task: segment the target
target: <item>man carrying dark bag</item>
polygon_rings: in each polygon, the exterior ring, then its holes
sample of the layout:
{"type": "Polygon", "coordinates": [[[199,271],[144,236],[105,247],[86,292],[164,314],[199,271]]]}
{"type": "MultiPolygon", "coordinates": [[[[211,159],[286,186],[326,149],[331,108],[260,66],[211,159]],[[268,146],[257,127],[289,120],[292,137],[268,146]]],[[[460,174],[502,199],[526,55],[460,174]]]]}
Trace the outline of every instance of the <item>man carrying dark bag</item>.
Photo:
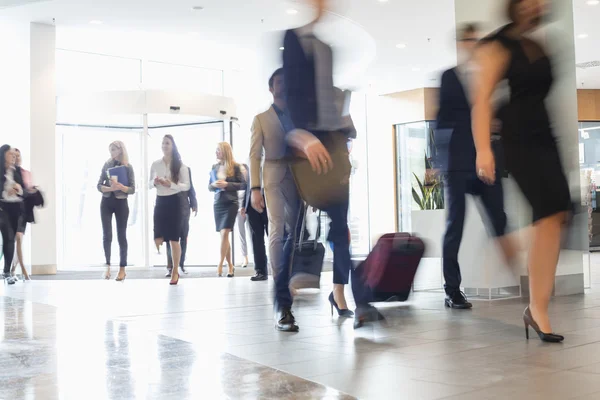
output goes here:
{"type": "MultiPolygon", "coordinates": [[[[338,91],[333,84],[333,60],[331,48],[314,36],[313,29],[326,11],[326,0],[312,0],[317,13],[315,20],[304,27],[287,31],[284,40],[283,65],[288,107],[294,128],[285,133],[287,142],[296,152],[297,160],[292,163],[292,170],[300,195],[306,203],[327,213],[331,221],[329,237],[334,249],[334,291],[330,297],[331,304],[336,307],[340,316],[352,316],[352,312],[348,310],[344,296],[344,285],[348,284],[352,266],[348,228],[349,191],[351,168],[347,142],[356,135],[347,118],[343,118],[339,103],[338,91]]],[[[284,255],[276,281],[275,297],[277,330],[294,333],[299,329],[291,310],[293,301],[289,287],[291,266],[293,261],[296,234],[289,237],[284,246],[284,255]]]]}

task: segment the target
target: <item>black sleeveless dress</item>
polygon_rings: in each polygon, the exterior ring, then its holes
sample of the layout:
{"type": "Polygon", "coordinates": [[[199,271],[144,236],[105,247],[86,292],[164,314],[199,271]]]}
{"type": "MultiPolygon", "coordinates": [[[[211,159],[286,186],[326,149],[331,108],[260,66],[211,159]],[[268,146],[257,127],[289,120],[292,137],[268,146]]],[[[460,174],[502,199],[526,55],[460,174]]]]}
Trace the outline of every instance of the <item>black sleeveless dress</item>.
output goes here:
{"type": "Polygon", "coordinates": [[[553,83],[552,64],[547,54],[532,62],[526,54],[521,41],[509,37],[505,34],[510,27],[510,24],[484,40],[486,41],[496,41],[504,46],[512,56],[505,76],[510,86],[510,102],[503,111],[502,122],[502,137],[504,145],[506,167],[517,183],[533,210],[533,222],[566,211],[573,210],[569,187],[562,164],[545,102],[553,83]]]}

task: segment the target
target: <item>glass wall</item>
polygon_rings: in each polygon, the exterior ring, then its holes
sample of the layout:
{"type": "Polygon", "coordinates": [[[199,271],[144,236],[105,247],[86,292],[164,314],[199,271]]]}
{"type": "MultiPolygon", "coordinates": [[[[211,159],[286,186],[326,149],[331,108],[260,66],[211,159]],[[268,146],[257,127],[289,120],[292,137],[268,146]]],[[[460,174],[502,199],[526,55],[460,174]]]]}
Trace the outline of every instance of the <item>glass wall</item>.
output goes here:
{"type": "MultiPolygon", "coordinates": [[[[140,192],[143,167],[141,129],[129,129],[125,130],[58,125],[57,132],[62,141],[62,163],[61,167],[63,187],[62,205],[63,211],[62,232],[63,264],[66,269],[91,266],[100,266],[105,263],[102,242],[102,228],[100,216],[100,204],[102,197],[97,188],[103,165],[110,157],[108,149],[109,144],[116,140],[122,141],[128,149],[131,164],[134,168],[138,190],[135,195],[129,197],[130,214],[128,223],[129,265],[144,265],[144,245],[142,200],[145,196],[140,192]]],[[[113,226],[112,262],[118,263],[119,250],[116,233],[116,226],[113,226]]]]}
{"type": "Polygon", "coordinates": [[[600,184],[600,122],[581,122],[579,125],[579,150],[581,178],[582,198],[588,206],[589,217],[589,226],[590,248],[593,252],[600,250],[600,209],[597,202],[598,197],[598,187],[600,184]]]}
{"type": "MultiPolygon", "coordinates": [[[[156,129],[151,129],[148,144],[148,159],[150,163],[162,157],[161,145],[164,135],[171,134],[175,140],[184,162],[190,169],[198,203],[198,216],[191,216],[186,261],[187,266],[203,266],[216,265],[219,260],[220,236],[216,231],[213,212],[214,194],[208,191],[209,172],[216,161],[215,155],[216,145],[223,140],[223,123],[210,123],[185,126],[174,126],[156,129]]],[[[153,239],[153,215],[156,196],[155,191],[150,191],[148,198],[148,205],[149,237],[153,239]]],[[[166,253],[158,254],[152,249],[150,265],[166,265],[166,253]]],[[[149,122],[153,122],[155,118],[149,117],[149,122]]]]}
{"type": "Polygon", "coordinates": [[[398,226],[400,231],[410,232],[412,230],[411,223],[411,212],[417,210],[435,210],[444,209],[443,185],[439,176],[434,173],[432,162],[435,150],[435,145],[433,135],[434,121],[421,121],[396,126],[396,150],[397,204],[398,226]]]}

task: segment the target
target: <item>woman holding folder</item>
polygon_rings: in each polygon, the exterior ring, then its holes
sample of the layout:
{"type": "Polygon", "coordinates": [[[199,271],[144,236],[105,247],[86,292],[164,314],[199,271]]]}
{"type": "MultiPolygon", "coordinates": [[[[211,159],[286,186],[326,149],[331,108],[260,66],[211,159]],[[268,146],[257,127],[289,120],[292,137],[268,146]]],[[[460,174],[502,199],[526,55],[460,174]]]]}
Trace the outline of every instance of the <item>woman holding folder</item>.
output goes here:
{"type": "MultiPolygon", "coordinates": [[[[154,233],[155,243],[158,249],[165,241],[170,242],[172,253],[172,265],[179,266],[182,253],[180,242],[184,219],[184,215],[181,200],[180,193],[189,191],[191,186],[189,168],[182,163],[181,157],[173,137],[169,135],[165,135],[162,142],[163,157],[152,164],[150,175],[150,187],[156,188],[157,196],[154,214],[154,233]]],[[[179,268],[173,268],[170,285],[177,285],[179,280],[179,268]]]]}
{"type": "Polygon", "coordinates": [[[235,269],[232,263],[231,254],[231,248],[229,235],[232,231],[234,227],[237,214],[240,207],[238,197],[238,191],[245,190],[247,186],[240,164],[236,163],[233,156],[231,147],[228,142],[223,142],[218,145],[216,152],[218,163],[213,166],[210,176],[209,190],[215,193],[214,210],[214,215],[216,227],[216,231],[220,233],[221,237],[220,260],[217,273],[220,278],[222,276],[223,264],[226,259],[228,263],[228,272],[227,277],[233,278],[235,269]]]}
{"type": "Polygon", "coordinates": [[[103,239],[106,267],[103,278],[107,280],[111,279],[111,270],[110,266],[111,260],[112,232],[112,218],[114,213],[116,221],[117,234],[120,250],[120,269],[116,281],[124,281],[126,276],[125,270],[127,263],[128,244],[126,235],[127,225],[129,215],[128,196],[135,193],[135,181],[133,168],[129,162],[128,154],[124,143],[120,141],[115,141],[108,145],[111,157],[104,165],[97,186],[103,197],[101,203],[101,214],[103,233],[103,239]]]}

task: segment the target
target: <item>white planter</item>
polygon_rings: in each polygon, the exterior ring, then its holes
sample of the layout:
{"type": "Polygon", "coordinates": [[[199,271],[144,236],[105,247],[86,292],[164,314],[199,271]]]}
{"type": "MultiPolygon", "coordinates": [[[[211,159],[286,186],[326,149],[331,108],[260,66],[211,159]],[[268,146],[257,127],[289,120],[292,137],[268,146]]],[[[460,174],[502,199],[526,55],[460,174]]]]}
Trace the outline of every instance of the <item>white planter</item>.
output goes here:
{"type": "Polygon", "coordinates": [[[417,274],[415,278],[414,285],[415,290],[431,290],[443,288],[442,259],[442,238],[445,230],[446,214],[445,210],[426,210],[424,211],[413,211],[411,214],[411,231],[425,242],[426,249],[417,274]]]}

